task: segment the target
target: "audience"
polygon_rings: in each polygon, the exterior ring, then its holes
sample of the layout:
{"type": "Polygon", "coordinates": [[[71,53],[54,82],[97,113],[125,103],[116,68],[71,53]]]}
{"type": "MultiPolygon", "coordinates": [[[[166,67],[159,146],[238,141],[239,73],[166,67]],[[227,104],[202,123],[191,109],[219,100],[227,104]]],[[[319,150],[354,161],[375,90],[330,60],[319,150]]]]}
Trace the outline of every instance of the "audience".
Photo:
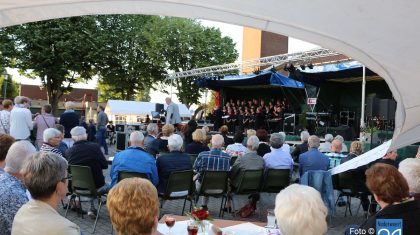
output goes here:
{"type": "MultiPolygon", "coordinates": [[[[195,177],[196,181],[196,185],[197,191],[200,191],[201,183],[203,175],[206,170],[219,171],[229,171],[230,167],[230,159],[229,155],[222,151],[221,149],[224,143],[224,139],[222,135],[217,134],[212,136],[211,145],[212,143],[212,149],[209,151],[201,152],[195,162],[193,169],[197,174],[195,177]]],[[[208,201],[209,201],[208,197],[204,197],[203,202],[203,208],[207,208],[208,201]]]]}
{"type": "Polygon", "coordinates": [[[396,150],[389,152],[383,157],[374,162],[375,163],[381,163],[388,164],[392,166],[393,166],[398,169],[399,167],[399,165],[396,159],[398,156],[398,155],[396,150]]]}
{"type": "Polygon", "coordinates": [[[299,161],[299,156],[303,153],[307,152],[310,147],[308,147],[308,140],[309,136],[310,136],[308,131],[302,131],[300,135],[300,136],[302,143],[302,144],[297,145],[291,154],[293,158],[294,161],[299,161]]]}
{"type": "Polygon", "coordinates": [[[45,152],[51,152],[63,157],[62,153],[61,152],[58,148],[58,147],[60,144],[62,135],[60,131],[55,128],[46,128],[43,134],[43,143],[41,147],[40,146],[40,151],[45,152]]]}
{"type": "Polygon", "coordinates": [[[96,134],[97,132],[96,127],[94,123],[94,120],[93,119],[89,119],[89,124],[87,130],[87,134],[88,138],[87,139],[88,141],[95,142],[96,140],[96,134]]]}
{"type": "Polygon", "coordinates": [[[325,142],[320,144],[319,151],[324,153],[332,151],[331,150],[331,146],[332,142],[334,139],[333,135],[331,134],[327,134],[324,136],[325,142]]]}
{"type": "Polygon", "coordinates": [[[290,154],[282,150],[282,147],[285,140],[284,139],[283,135],[282,135],[278,133],[273,133],[270,138],[271,152],[264,155],[263,159],[265,164],[265,169],[289,169],[290,171],[290,175],[292,175],[294,162],[290,154]]]}
{"type": "Polygon", "coordinates": [[[344,141],[344,138],[340,135],[336,135],[336,138],[335,136],[334,140],[338,140],[342,143],[342,147],[341,152],[343,152],[347,153],[348,151],[348,149],[344,141]]]}
{"type": "Polygon", "coordinates": [[[39,152],[30,158],[23,171],[23,180],[33,199],[21,207],[18,211],[13,221],[12,234],[21,235],[39,234],[48,235],[64,234],[69,235],[81,235],[79,226],[60,215],[57,211],[57,207],[61,200],[65,198],[68,191],[69,176],[67,172],[68,163],[65,159],[51,152],[39,152]]]}
{"type": "Polygon", "coordinates": [[[257,151],[257,154],[262,157],[267,153],[271,152],[270,146],[269,146],[267,142],[268,142],[268,132],[264,129],[258,129],[256,132],[256,136],[257,136],[260,142],[259,147],[257,151]]]}
{"type": "Polygon", "coordinates": [[[6,156],[11,146],[15,141],[14,138],[9,135],[5,134],[0,134],[0,175],[4,173],[5,162],[6,156]]]}
{"type": "Polygon", "coordinates": [[[159,152],[159,145],[157,141],[156,141],[158,133],[158,127],[156,123],[149,123],[147,126],[147,136],[145,137],[144,144],[145,149],[151,154],[155,157],[159,152]]]}
{"type": "Polygon", "coordinates": [[[196,130],[198,125],[196,121],[195,120],[191,120],[187,123],[187,127],[186,130],[184,134],[185,145],[187,145],[193,142],[192,133],[196,130]]]}
{"type": "Polygon", "coordinates": [[[313,188],[308,186],[296,184],[292,184],[283,190],[276,196],[275,207],[275,215],[277,220],[277,224],[280,230],[282,235],[321,235],[327,233],[327,222],[326,218],[328,211],[326,208],[319,192],[313,188]]]}
{"type": "Polygon", "coordinates": [[[138,235],[136,234],[149,235],[154,234],[157,230],[159,211],[159,204],[158,195],[155,187],[147,180],[139,178],[131,178],[123,180],[110,190],[108,197],[107,206],[113,227],[116,231],[118,235],[138,235]]]}
{"type": "Polygon", "coordinates": [[[418,223],[418,219],[420,215],[420,201],[409,197],[409,187],[405,178],[397,169],[389,164],[378,163],[375,164],[366,171],[366,182],[367,186],[380,206],[381,210],[366,220],[359,228],[367,230],[370,229],[376,229],[377,219],[402,219],[402,233],[407,234],[420,234],[420,227],[418,223]]]}
{"type": "Polygon", "coordinates": [[[70,131],[75,127],[79,125],[79,121],[80,117],[74,110],[75,106],[75,102],[69,101],[65,103],[65,112],[60,115],[60,117],[59,124],[63,125],[65,130],[64,138],[63,141],[68,147],[69,148],[73,146],[74,141],[72,138],[70,131]]]}
{"type": "Polygon", "coordinates": [[[283,138],[284,139],[283,144],[281,147],[281,151],[282,150],[285,152],[290,154],[290,148],[289,144],[286,143],[286,133],[284,132],[279,132],[279,133],[283,138]]]}
{"type": "Polygon", "coordinates": [[[226,152],[230,157],[234,156],[238,157],[242,157],[247,152],[247,148],[244,146],[242,144],[244,137],[242,133],[243,132],[236,132],[233,139],[234,143],[227,146],[226,151],[226,152]]]}
{"type": "Polygon", "coordinates": [[[399,170],[402,175],[403,175],[407,182],[409,187],[410,196],[414,197],[416,200],[420,200],[420,159],[416,158],[408,158],[400,162],[398,170],[399,170]]]}
{"type": "Polygon", "coordinates": [[[320,144],[320,140],[318,136],[313,135],[308,138],[308,141],[309,151],[308,151],[304,153],[299,156],[299,173],[301,177],[305,172],[306,172],[310,170],[327,170],[329,165],[329,159],[322,153],[318,150],[320,144]]]}
{"type": "Polygon", "coordinates": [[[203,130],[197,129],[192,134],[192,140],[194,141],[186,146],[186,150],[185,152],[189,154],[198,154],[204,151],[208,151],[210,150],[208,146],[203,143],[205,142],[207,137],[203,130]]]}
{"type": "Polygon", "coordinates": [[[0,134],[10,134],[10,113],[13,108],[13,104],[11,100],[7,100],[7,99],[2,101],[3,110],[0,111],[0,134]]]}
{"type": "Polygon", "coordinates": [[[256,135],[256,131],[253,129],[248,129],[246,132],[246,136],[243,141],[242,143],[246,148],[247,144],[247,140],[250,136],[254,136],[256,135]]]}
{"type": "Polygon", "coordinates": [[[28,197],[26,193],[26,188],[22,181],[23,181],[23,175],[21,172],[27,159],[29,159],[37,151],[29,141],[19,141],[12,144],[7,154],[5,162],[5,166],[4,171],[6,172],[0,175],[0,234],[10,234],[11,232],[13,220],[17,212],[24,204],[28,202],[28,197]]]}
{"type": "Polygon", "coordinates": [[[363,149],[362,144],[360,141],[354,141],[351,143],[350,150],[349,154],[345,157],[341,159],[341,164],[354,158],[362,154],[363,153],[363,149]]]}
{"type": "Polygon", "coordinates": [[[63,156],[66,158],[65,153],[68,148],[68,146],[63,142],[64,136],[64,126],[63,126],[60,124],[56,124],[55,127],[59,132],[60,130],[60,139],[61,139],[59,144],[57,148],[58,148],[58,149],[62,155],[63,156]]]}
{"type": "Polygon", "coordinates": [[[157,187],[159,180],[157,171],[156,164],[154,157],[144,149],[144,137],[142,133],[138,131],[135,131],[130,134],[130,147],[116,154],[113,161],[110,173],[111,180],[111,187],[116,186],[118,179],[118,175],[121,171],[142,173],[146,174],[149,180],[157,187]]]}
{"type": "Polygon", "coordinates": [[[233,139],[227,136],[227,135],[229,131],[229,129],[227,125],[222,125],[224,126],[220,127],[219,131],[223,137],[224,139],[224,147],[225,147],[229,145],[234,143],[233,139]]]}
{"type": "Polygon", "coordinates": [[[34,120],[34,126],[37,130],[36,137],[36,146],[39,150],[45,141],[44,138],[44,131],[48,128],[54,128],[55,126],[56,121],[55,117],[51,114],[52,109],[51,105],[47,104],[43,106],[42,105],[41,114],[37,115],[34,120]]]}
{"type": "Polygon", "coordinates": [[[173,125],[171,124],[165,124],[162,128],[162,135],[160,138],[156,139],[156,144],[158,147],[160,153],[160,151],[165,152],[169,152],[169,150],[167,146],[168,144],[168,138],[174,133],[175,129],[173,125]]]}
{"type": "MultiPolygon", "coordinates": [[[[157,159],[156,163],[158,171],[159,179],[158,192],[162,193],[165,191],[170,174],[175,171],[192,170],[192,165],[190,156],[187,154],[180,151],[183,145],[183,140],[181,136],[177,134],[174,134],[169,137],[168,142],[168,146],[170,153],[162,155],[157,159]]],[[[195,130],[201,132],[201,130],[195,130]]]]}
{"type": "MultiPolygon", "coordinates": [[[[105,183],[105,178],[103,174],[102,170],[108,168],[108,164],[102,151],[97,143],[87,141],[87,136],[85,128],[80,126],[76,126],[70,131],[71,135],[74,142],[73,146],[68,149],[65,154],[68,160],[69,165],[77,165],[86,166],[90,167],[96,188],[97,188],[98,194],[106,193],[109,189],[109,185],[105,183]]],[[[91,207],[89,211],[88,210],[88,215],[93,218],[96,217],[97,210],[94,208],[93,199],[91,201],[91,207]]]]}
{"type": "Polygon", "coordinates": [[[10,135],[17,140],[29,140],[30,135],[33,128],[32,115],[29,109],[30,105],[30,99],[24,96],[18,96],[14,99],[15,105],[11,111],[10,116],[10,135]]]}
{"type": "Polygon", "coordinates": [[[330,164],[329,165],[329,169],[331,169],[339,165],[342,159],[344,159],[346,156],[341,153],[342,151],[342,142],[338,139],[334,139],[331,145],[331,152],[325,154],[325,156],[329,157],[330,164]]]}

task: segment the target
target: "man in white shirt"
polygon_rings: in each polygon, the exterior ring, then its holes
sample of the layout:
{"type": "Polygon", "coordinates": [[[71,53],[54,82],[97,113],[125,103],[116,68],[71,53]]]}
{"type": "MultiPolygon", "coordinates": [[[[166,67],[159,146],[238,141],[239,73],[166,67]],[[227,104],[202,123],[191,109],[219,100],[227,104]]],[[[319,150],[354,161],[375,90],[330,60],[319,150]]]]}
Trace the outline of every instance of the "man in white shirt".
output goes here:
{"type": "Polygon", "coordinates": [[[4,110],[0,111],[0,134],[9,134],[10,132],[10,111],[12,110],[13,106],[13,104],[11,100],[6,100],[8,99],[4,100],[3,101],[2,103],[3,109],[4,110]]]}
{"type": "Polygon", "coordinates": [[[14,101],[15,105],[11,111],[10,118],[10,135],[17,140],[25,140],[29,139],[31,132],[33,128],[32,115],[29,109],[30,105],[30,98],[23,96],[17,96],[14,101]]]}

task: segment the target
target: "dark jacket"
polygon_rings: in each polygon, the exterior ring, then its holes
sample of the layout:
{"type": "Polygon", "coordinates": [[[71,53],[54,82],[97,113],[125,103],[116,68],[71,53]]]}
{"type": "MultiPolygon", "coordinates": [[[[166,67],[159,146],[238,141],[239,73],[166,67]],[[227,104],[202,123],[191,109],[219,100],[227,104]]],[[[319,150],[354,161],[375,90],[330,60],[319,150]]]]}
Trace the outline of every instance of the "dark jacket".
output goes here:
{"type": "Polygon", "coordinates": [[[198,154],[204,151],[210,151],[209,147],[199,142],[192,142],[186,146],[186,148],[185,152],[189,154],[198,154]]]}
{"type": "Polygon", "coordinates": [[[381,158],[377,160],[370,164],[372,165],[377,163],[381,163],[386,164],[393,166],[398,169],[399,167],[399,163],[397,161],[390,159],[385,159],[381,158]]]}
{"type": "MultiPolygon", "coordinates": [[[[369,166],[365,165],[349,171],[353,172],[352,173],[355,185],[355,189],[359,192],[369,192],[369,191],[366,186],[365,181],[366,183],[366,177],[365,172],[369,166]]],[[[340,164],[341,164],[354,158],[358,156],[357,155],[353,153],[349,153],[346,157],[341,159],[340,164]]]]}
{"type": "Polygon", "coordinates": [[[165,191],[168,180],[170,175],[172,171],[192,170],[192,165],[191,160],[188,154],[180,152],[181,151],[173,151],[171,152],[163,155],[158,158],[157,159],[156,163],[158,171],[159,179],[158,192],[162,193],[165,191]]]}
{"type": "Polygon", "coordinates": [[[407,235],[419,235],[420,233],[419,219],[420,215],[420,200],[414,200],[399,204],[389,205],[378,212],[373,216],[366,220],[360,227],[360,228],[368,230],[370,228],[376,229],[376,219],[402,219],[402,234],[407,235]]]}
{"type": "Polygon", "coordinates": [[[71,138],[71,134],[70,133],[71,129],[79,125],[79,121],[80,117],[79,116],[76,112],[72,111],[67,111],[60,115],[60,119],[59,124],[63,125],[65,130],[64,137],[65,138],[71,138]]]}
{"type": "Polygon", "coordinates": [[[317,170],[327,171],[329,164],[329,158],[322,153],[316,148],[311,148],[311,150],[304,153],[299,156],[299,173],[301,177],[305,172],[306,172],[310,170],[316,171],[317,170]]]}
{"type": "Polygon", "coordinates": [[[73,146],[66,151],[66,156],[68,160],[69,165],[75,165],[90,166],[93,176],[96,188],[102,187],[105,183],[104,175],[103,174],[102,169],[108,169],[108,164],[98,144],[84,140],[82,141],[75,142],[73,146]]]}
{"type": "Polygon", "coordinates": [[[155,155],[159,153],[159,144],[157,140],[154,136],[148,135],[147,135],[144,140],[144,144],[146,151],[153,155],[155,157],[157,156],[155,155]]]}
{"type": "Polygon", "coordinates": [[[96,138],[95,135],[96,137],[96,127],[95,125],[91,123],[92,124],[89,124],[87,131],[88,138],[86,139],[89,141],[90,141],[94,142],[96,138]]]}
{"type": "Polygon", "coordinates": [[[168,145],[168,141],[167,139],[163,139],[159,138],[155,140],[157,142],[155,143],[158,148],[159,152],[169,152],[169,150],[167,146],[168,145]]]}
{"type": "Polygon", "coordinates": [[[262,157],[267,153],[271,152],[271,149],[269,145],[265,143],[260,143],[258,148],[257,150],[257,154],[262,157]]]}
{"type": "Polygon", "coordinates": [[[308,151],[308,145],[307,141],[301,144],[297,145],[294,150],[293,150],[291,154],[293,158],[293,159],[295,162],[299,162],[299,155],[308,151]]]}
{"type": "Polygon", "coordinates": [[[234,143],[233,139],[224,134],[225,135],[222,135],[224,139],[224,145],[225,147],[229,145],[234,143]]]}

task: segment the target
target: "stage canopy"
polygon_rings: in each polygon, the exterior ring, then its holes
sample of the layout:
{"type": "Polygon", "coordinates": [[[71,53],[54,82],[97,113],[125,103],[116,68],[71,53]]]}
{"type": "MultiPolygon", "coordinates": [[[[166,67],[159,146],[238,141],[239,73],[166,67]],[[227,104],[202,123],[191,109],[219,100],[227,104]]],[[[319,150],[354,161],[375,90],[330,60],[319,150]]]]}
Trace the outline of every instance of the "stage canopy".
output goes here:
{"type": "Polygon", "coordinates": [[[218,91],[222,88],[243,88],[252,87],[253,89],[257,88],[270,87],[284,87],[302,89],[304,88],[304,84],[298,81],[289,78],[277,72],[267,71],[261,71],[260,73],[256,74],[239,75],[235,76],[213,77],[203,77],[197,80],[196,82],[198,86],[203,88],[207,88],[218,91]]]}
{"type": "Polygon", "coordinates": [[[420,114],[419,81],[420,67],[417,62],[420,54],[420,30],[415,30],[415,23],[420,21],[420,1],[414,0],[401,1],[397,3],[393,1],[370,0],[339,1],[335,0],[313,1],[300,0],[288,1],[268,0],[264,1],[256,0],[158,0],[131,1],[101,0],[92,1],[86,0],[5,0],[0,2],[0,27],[42,20],[72,16],[102,14],[146,14],[205,19],[246,26],[294,37],[311,42],[344,54],[362,63],[382,77],[388,84],[398,104],[396,114],[396,124],[391,149],[405,146],[420,141],[420,114]]]}

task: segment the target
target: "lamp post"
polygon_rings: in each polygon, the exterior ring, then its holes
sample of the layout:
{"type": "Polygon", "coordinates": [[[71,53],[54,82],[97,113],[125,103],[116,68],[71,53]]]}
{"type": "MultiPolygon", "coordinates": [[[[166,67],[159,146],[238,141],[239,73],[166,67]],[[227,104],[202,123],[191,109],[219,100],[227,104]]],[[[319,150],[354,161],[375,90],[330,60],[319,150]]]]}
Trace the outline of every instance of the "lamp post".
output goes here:
{"type": "Polygon", "coordinates": [[[8,81],[9,77],[8,74],[6,74],[4,75],[3,86],[3,96],[5,100],[7,97],[7,89],[8,81]]]}

